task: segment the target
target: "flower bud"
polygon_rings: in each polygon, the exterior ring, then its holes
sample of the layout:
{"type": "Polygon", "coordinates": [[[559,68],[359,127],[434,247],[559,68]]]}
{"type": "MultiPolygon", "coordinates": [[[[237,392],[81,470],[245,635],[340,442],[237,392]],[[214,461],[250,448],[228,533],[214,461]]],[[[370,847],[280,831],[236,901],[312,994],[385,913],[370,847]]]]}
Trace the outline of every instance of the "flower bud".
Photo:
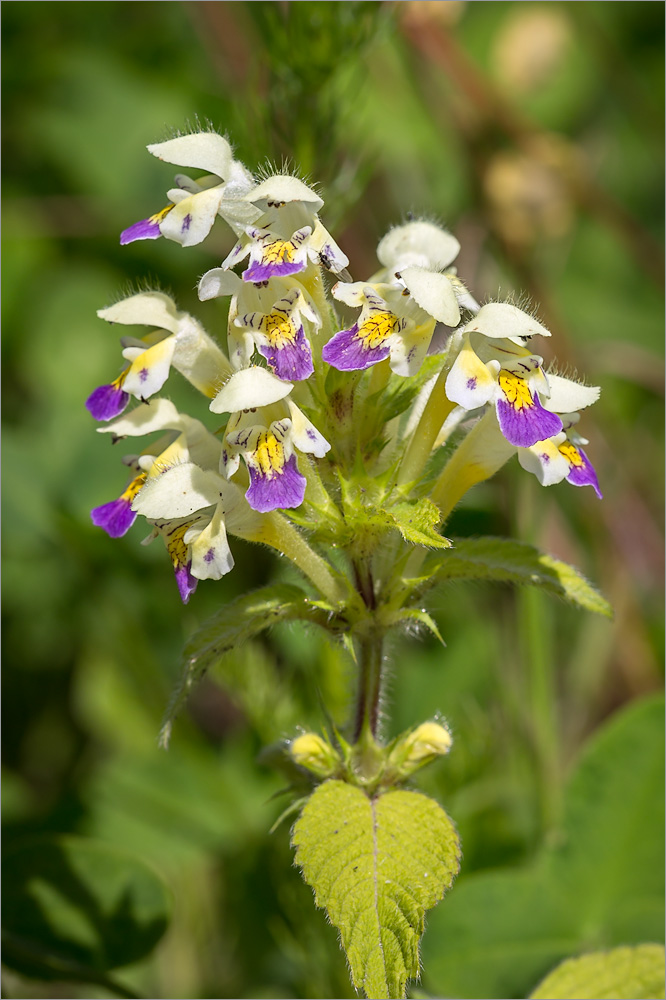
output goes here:
{"type": "Polygon", "coordinates": [[[408,750],[405,762],[422,764],[428,762],[438,756],[448,753],[452,744],[452,739],[448,730],[443,726],[435,722],[430,721],[422,724],[407,738],[405,745],[408,750]]]}
{"type": "Polygon", "coordinates": [[[413,731],[398,741],[391,753],[389,759],[403,777],[449,752],[452,742],[451,735],[446,727],[434,721],[430,721],[421,724],[413,731]]]}
{"type": "Polygon", "coordinates": [[[336,752],[322,737],[315,733],[307,732],[295,738],[292,742],[289,749],[290,754],[295,763],[320,777],[327,777],[333,774],[338,768],[341,760],[336,752]]]}

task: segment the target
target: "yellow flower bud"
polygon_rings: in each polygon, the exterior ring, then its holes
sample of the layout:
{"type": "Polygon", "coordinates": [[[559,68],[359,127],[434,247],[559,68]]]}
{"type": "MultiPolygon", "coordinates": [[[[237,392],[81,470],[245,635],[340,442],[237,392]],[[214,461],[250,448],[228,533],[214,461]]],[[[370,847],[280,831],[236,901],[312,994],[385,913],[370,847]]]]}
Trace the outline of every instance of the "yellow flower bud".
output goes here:
{"type": "Polygon", "coordinates": [[[340,762],[337,753],[322,737],[315,733],[309,732],[296,737],[290,745],[290,754],[295,763],[322,777],[331,775],[336,769],[340,762]]]}
{"type": "Polygon", "coordinates": [[[452,739],[448,730],[440,724],[431,721],[422,724],[410,734],[405,743],[406,753],[405,762],[410,764],[423,763],[436,757],[448,753],[452,744],[452,739]]]}

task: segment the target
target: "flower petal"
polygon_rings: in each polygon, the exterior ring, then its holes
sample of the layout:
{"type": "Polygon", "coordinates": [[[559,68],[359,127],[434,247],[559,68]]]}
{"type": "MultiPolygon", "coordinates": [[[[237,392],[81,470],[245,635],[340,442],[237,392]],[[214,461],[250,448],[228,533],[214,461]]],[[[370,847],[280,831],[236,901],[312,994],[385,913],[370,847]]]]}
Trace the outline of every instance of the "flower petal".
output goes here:
{"type": "Polygon", "coordinates": [[[287,403],[290,413],[292,423],[291,432],[291,439],[295,447],[303,452],[310,453],[319,458],[323,457],[330,449],[331,445],[316,428],[293,401],[289,399],[287,403]]]}
{"type": "Polygon", "coordinates": [[[578,411],[596,402],[600,394],[600,387],[587,386],[557,375],[549,373],[547,377],[550,388],[550,395],[545,405],[547,409],[560,414],[578,411]]]}
{"type": "Polygon", "coordinates": [[[97,312],[97,316],[112,323],[118,323],[126,325],[146,325],[159,327],[175,334],[179,327],[179,314],[173,299],[164,293],[152,291],[139,293],[131,296],[97,312]]]}
{"type": "Polygon", "coordinates": [[[266,211],[268,208],[295,201],[306,203],[313,213],[317,213],[324,203],[317,193],[296,177],[287,175],[278,174],[267,178],[259,183],[245,195],[245,199],[266,211]]]}
{"type": "Polygon", "coordinates": [[[212,519],[209,523],[191,544],[192,558],[192,575],[199,579],[219,579],[233,568],[234,560],[228,543],[224,519],[224,512],[222,504],[218,504],[212,519]]]}
{"type": "Polygon", "coordinates": [[[176,344],[175,336],[171,335],[140,354],[133,360],[124,382],[124,387],[126,391],[140,399],[147,398],[161,389],[168,377],[176,344]]]}
{"type": "Polygon", "coordinates": [[[216,505],[225,497],[234,498],[233,488],[217,472],[209,469],[205,470],[191,462],[185,462],[171,467],[146,483],[144,488],[134,501],[133,508],[136,512],[150,519],[171,519],[187,517],[199,510],[216,505]]]}
{"type": "Polygon", "coordinates": [[[499,363],[491,360],[485,365],[473,349],[468,335],[464,340],[463,345],[446,379],[445,387],[447,398],[469,410],[475,409],[490,401],[497,391],[497,375],[499,371],[499,363]]]}
{"type": "Polygon", "coordinates": [[[184,246],[192,246],[201,243],[208,235],[215,221],[223,196],[222,185],[189,196],[179,202],[160,224],[160,229],[163,236],[184,246]]]}
{"type": "Polygon", "coordinates": [[[127,415],[111,424],[96,429],[100,433],[110,433],[118,438],[140,436],[148,434],[158,430],[179,429],[183,420],[173,403],[165,399],[154,399],[147,404],[143,404],[136,407],[127,415]]]}
{"type": "Polygon", "coordinates": [[[281,380],[263,368],[254,366],[234,373],[219,392],[210,405],[211,411],[217,413],[232,413],[271,404],[285,398],[293,388],[293,384],[281,380]]]}
{"type": "Polygon", "coordinates": [[[418,220],[390,230],[379,243],[377,250],[378,259],[387,268],[400,270],[411,265],[437,269],[448,267],[460,252],[460,244],[452,234],[429,222],[418,220]]]}
{"type": "Polygon", "coordinates": [[[140,220],[121,232],[120,237],[120,245],[126,245],[137,240],[150,239],[156,239],[162,237],[162,232],[160,228],[160,224],[172,210],[175,205],[169,204],[164,208],[146,219],[140,220]]]}
{"type": "Polygon", "coordinates": [[[599,499],[603,498],[600,489],[596,472],[584,451],[576,446],[569,440],[559,446],[560,451],[566,459],[569,466],[569,472],[567,476],[567,481],[576,486],[591,485],[599,499]]]}
{"type": "Polygon", "coordinates": [[[499,424],[503,434],[511,444],[526,448],[559,434],[562,430],[562,422],[558,416],[545,409],[541,404],[537,393],[532,393],[527,380],[503,368],[498,375],[499,391],[496,404],[499,424]]]}
{"type": "Polygon", "coordinates": [[[555,439],[551,439],[539,442],[528,449],[518,448],[518,457],[520,465],[527,471],[535,475],[542,486],[549,486],[560,482],[565,479],[569,471],[569,466],[566,460],[559,450],[558,445],[565,435],[557,435],[555,439]]]}
{"type": "Polygon", "coordinates": [[[179,166],[200,169],[226,180],[229,174],[233,157],[231,146],[225,138],[214,132],[198,132],[147,146],[148,152],[165,162],[179,166]]]}
{"type": "Polygon", "coordinates": [[[476,315],[465,328],[465,332],[470,333],[476,332],[490,338],[524,339],[537,335],[549,337],[551,333],[535,319],[531,316],[510,303],[492,302],[481,307],[476,315]]]}
{"type": "Polygon", "coordinates": [[[250,487],[246,494],[247,501],[254,510],[264,513],[278,509],[295,508],[300,506],[305,495],[306,479],[298,470],[296,456],[292,455],[278,470],[277,463],[273,466],[273,474],[267,474],[259,464],[247,462],[250,478],[250,487]]]}
{"type": "Polygon", "coordinates": [[[116,417],[123,412],[129,401],[130,396],[122,387],[128,369],[110,384],[97,387],[87,399],[85,404],[87,409],[96,420],[107,421],[116,417]]]}
{"type": "Polygon", "coordinates": [[[401,279],[418,305],[431,316],[448,326],[453,327],[457,325],[460,319],[460,310],[454,287],[447,275],[419,267],[411,266],[400,270],[399,274],[401,279]]]}

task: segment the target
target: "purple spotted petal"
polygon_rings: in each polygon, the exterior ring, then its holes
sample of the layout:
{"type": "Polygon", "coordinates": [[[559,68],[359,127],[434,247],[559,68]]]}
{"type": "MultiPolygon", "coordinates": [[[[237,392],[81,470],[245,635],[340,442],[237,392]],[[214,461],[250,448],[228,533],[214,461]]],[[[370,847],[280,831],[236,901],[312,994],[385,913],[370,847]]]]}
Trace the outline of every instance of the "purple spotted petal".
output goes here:
{"type": "Polygon", "coordinates": [[[582,449],[576,448],[583,461],[582,466],[572,466],[566,480],[576,486],[580,486],[591,485],[599,499],[602,499],[602,495],[595,470],[585,453],[582,449]]]}
{"type": "Polygon", "coordinates": [[[272,347],[268,345],[261,345],[258,350],[267,360],[277,377],[286,381],[297,381],[307,379],[314,371],[310,346],[301,324],[294,342],[285,344],[281,347],[272,347]]]}
{"type": "Polygon", "coordinates": [[[306,485],[306,478],[299,473],[295,454],[293,454],[285,464],[281,473],[276,473],[271,477],[263,475],[254,468],[249,465],[250,487],[246,493],[246,497],[251,507],[261,513],[266,513],[276,509],[293,508],[300,506],[304,497],[306,485]]]}
{"type": "Polygon", "coordinates": [[[158,223],[152,216],[150,218],[138,221],[123,231],[120,236],[120,244],[125,245],[138,240],[149,239],[156,239],[162,236],[158,223]]]}
{"type": "Polygon", "coordinates": [[[175,576],[181,599],[183,603],[188,603],[190,596],[195,592],[198,583],[198,579],[192,576],[190,570],[191,562],[185,566],[181,566],[175,570],[175,576]]]}
{"type": "Polygon", "coordinates": [[[282,276],[283,277],[292,275],[298,273],[304,269],[306,265],[305,261],[284,262],[272,263],[265,263],[258,261],[251,264],[251,266],[243,272],[242,277],[245,282],[258,283],[269,280],[272,277],[282,276]]]}
{"type": "Polygon", "coordinates": [[[131,502],[122,497],[95,508],[91,512],[91,517],[93,524],[105,530],[110,537],[117,538],[125,535],[136,519],[137,515],[131,508],[131,502]]]}
{"type": "Polygon", "coordinates": [[[513,445],[521,447],[530,447],[540,441],[549,439],[561,432],[563,424],[559,416],[543,408],[536,393],[532,395],[533,405],[516,408],[505,400],[501,398],[497,400],[497,415],[501,431],[508,442],[513,445]]]}
{"type": "Polygon", "coordinates": [[[96,420],[107,421],[119,415],[125,408],[130,398],[129,394],[124,391],[118,385],[112,384],[100,386],[93,391],[86,401],[86,408],[96,420]]]}
{"type": "Polygon", "coordinates": [[[350,329],[341,331],[335,334],[323,348],[322,353],[323,360],[338,370],[344,371],[365,369],[389,357],[390,348],[387,344],[372,348],[366,348],[361,337],[358,336],[358,323],[350,329]]]}

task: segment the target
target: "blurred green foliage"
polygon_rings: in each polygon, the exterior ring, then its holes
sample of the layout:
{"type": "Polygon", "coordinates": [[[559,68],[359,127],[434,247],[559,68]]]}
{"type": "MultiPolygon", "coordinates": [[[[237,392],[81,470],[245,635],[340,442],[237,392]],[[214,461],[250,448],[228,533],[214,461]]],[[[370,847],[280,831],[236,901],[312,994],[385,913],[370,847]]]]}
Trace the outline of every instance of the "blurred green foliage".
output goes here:
{"type": "MultiPolygon", "coordinates": [[[[64,3],[3,4],[4,144],[4,818],[7,849],[35,833],[73,833],[120,845],[161,872],[175,898],[172,924],[152,956],[116,974],[129,991],[157,997],[343,997],[353,995],[335,936],[292,867],[286,826],[266,835],[283,804],[280,778],[256,759],[266,745],[323,723],[321,702],[342,723],[354,674],[344,655],[315,633],[288,623],[234,651],[200,688],[177,723],[169,753],[157,749],[157,735],[187,635],[230,598],[274,578],[295,582],[270,554],[234,541],[235,571],[218,583],[204,583],[183,610],[164,551],[140,547],[135,532],[114,543],[90,524],[88,509],[117,495],[125,482],[116,452],[96,436],[82,401],[118,367],[117,337],[94,312],[142,280],[159,281],[221,337],[224,326],[217,302],[197,303],[194,279],[226,253],[232,240],[220,227],[203,247],[186,250],[164,240],[118,247],[119,230],[161,207],[172,173],[142,148],[199,119],[226,131],[250,168],[287,159],[322,186],[324,217],[350,256],[353,276],[373,273],[375,243],[389,226],[415,211],[448,223],[463,244],[458,271],[481,299],[514,288],[536,301],[563,368],[578,368],[604,391],[586,428],[605,499],[563,484],[546,491],[513,466],[466,498],[453,518],[452,534],[510,533],[578,566],[603,589],[617,611],[613,625],[531,594],[471,584],[440,591],[433,610],[448,649],[421,635],[393,640],[394,679],[387,708],[391,736],[441,710],[452,726],[455,748],[420,781],[457,821],[464,849],[463,871],[448,903],[491,868],[527,865],[560,830],[564,783],[583,742],[609,714],[660,685],[663,648],[661,582],[662,428],[663,8],[650,2],[595,3],[64,3]]],[[[5,996],[62,996],[8,972],[5,996]]],[[[438,911],[424,942],[426,956],[438,953],[438,911]]],[[[531,987],[550,969],[549,958],[530,967],[531,987]]],[[[107,996],[101,988],[70,986],[71,996],[107,996]]],[[[173,387],[175,402],[191,403],[188,387],[173,387]]]]}

